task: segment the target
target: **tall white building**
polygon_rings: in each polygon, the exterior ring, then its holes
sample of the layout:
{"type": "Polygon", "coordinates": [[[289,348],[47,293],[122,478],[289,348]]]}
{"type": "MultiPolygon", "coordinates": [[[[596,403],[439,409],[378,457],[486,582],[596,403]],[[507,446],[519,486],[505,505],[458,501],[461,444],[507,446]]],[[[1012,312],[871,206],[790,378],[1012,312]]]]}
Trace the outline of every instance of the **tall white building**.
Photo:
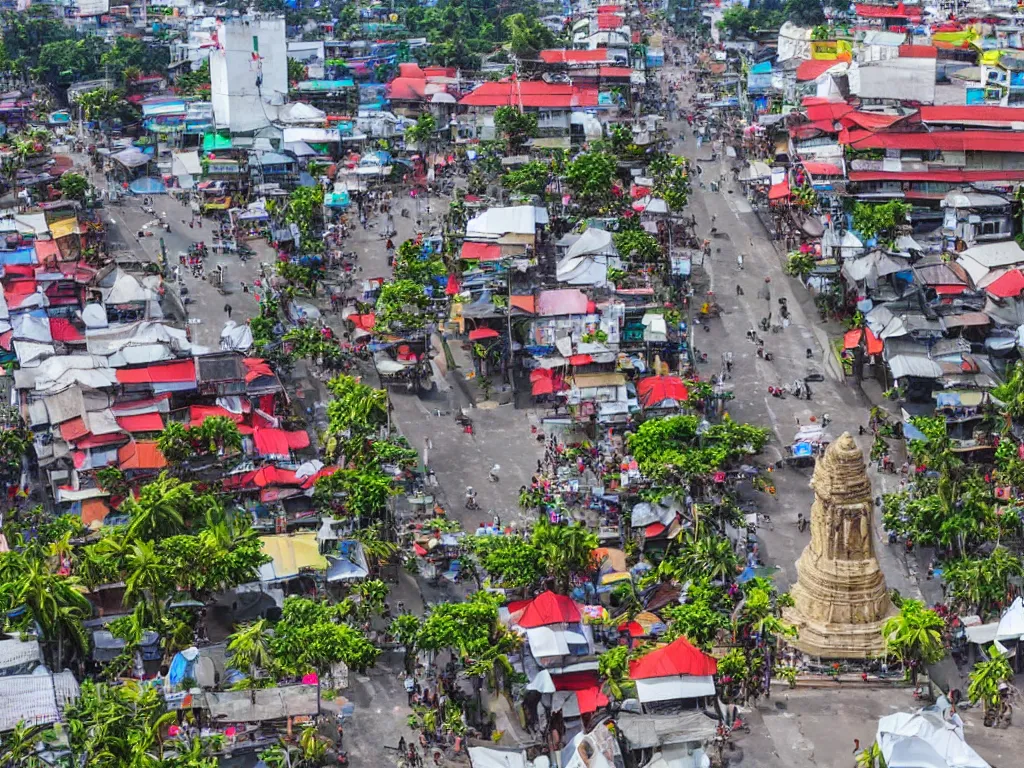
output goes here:
{"type": "Polygon", "coordinates": [[[233,17],[218,22],[215,29],[214,47],[210,55],[211,89],[215,122],[218,128],[227,128],[232,133],[249,133],[269,125],[276,117],[278,107],[286,102],[288,91],[285,22],[283,17],[233,17]]]}

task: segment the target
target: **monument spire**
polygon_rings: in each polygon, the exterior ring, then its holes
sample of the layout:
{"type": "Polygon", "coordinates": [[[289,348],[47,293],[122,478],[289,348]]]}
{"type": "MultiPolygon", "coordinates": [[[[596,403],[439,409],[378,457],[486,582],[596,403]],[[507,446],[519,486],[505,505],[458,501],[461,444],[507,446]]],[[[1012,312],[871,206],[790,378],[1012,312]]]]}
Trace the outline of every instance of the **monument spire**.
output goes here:
{"type": "Polygon", "coordinates": [[[830,446],[817,464],[810,484],[816,494],[811,513],[811,540],[796,563],[797,581],[790,591],[796,605],[786,611],[785,618],[797,626],[799,635],[792,645],[811,655],[827,658],[865,658],[879,654],[884,649],[880,627],[892,610],[884,579],[874,553],[872,534],[872,492],[862,453],[849,433],[845,433],[830,446]]]}

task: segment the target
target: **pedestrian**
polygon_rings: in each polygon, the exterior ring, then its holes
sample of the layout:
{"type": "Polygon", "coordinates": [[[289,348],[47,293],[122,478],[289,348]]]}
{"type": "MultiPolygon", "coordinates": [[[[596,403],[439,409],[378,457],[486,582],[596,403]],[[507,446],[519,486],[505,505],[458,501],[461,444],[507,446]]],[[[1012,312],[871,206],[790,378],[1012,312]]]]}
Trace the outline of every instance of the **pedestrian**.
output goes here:
{"type": "Polygon", "coordinates": [[[725,356],[726,372],[731,375],[732,371],[733,363],[733,352],[729,351],[724,354],[725,356]]]}
{"type": "Polygon", "coordinates": [[[736,288],[736,295],[738,296],[742,296],[745,294],[741,285],[737,283],[736,288]]]}
{"type": "Polygon", "coordinates": [[[744,258],[743,254],[738,254],[737,258],[738,270],[744,270],[744,258]]]}
{"type": "Polygon", "coordinates": [[[224,310],[227,315],[229,320],[231,318],[232,310],[232,308],[230,304],[225,304],[224,309],[224,310]]]}
{"type": "Polygon", "coordinates": [[[336,729],[337,733],[336,747],[341,750],[343,741],[343,725],[339,722],[336,729]]]}
{"type": "Polygon", "coordinates": [[[404,686],[407,693],[408,706],[412,706],[413,698],[415,691],[415,681],[411,675],[407,675],[404,682],[404,686]]]}

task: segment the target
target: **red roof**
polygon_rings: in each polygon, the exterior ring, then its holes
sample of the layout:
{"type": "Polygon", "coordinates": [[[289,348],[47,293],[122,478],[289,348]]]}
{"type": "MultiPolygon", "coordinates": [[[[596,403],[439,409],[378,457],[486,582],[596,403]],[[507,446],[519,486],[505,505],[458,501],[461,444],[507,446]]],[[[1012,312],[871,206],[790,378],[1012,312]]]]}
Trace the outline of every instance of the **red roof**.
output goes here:
{"type": "Polygon", "coordinates": [[[912,7],[905,7],[902,2],[895,6],[860,4],[855,4],[855,9],[856,15],[865,18],[871,18],[882,19],[886,18],[921,19],[921,12],[920,8],[912,7]]]}
{"type": "Polygon", "coordinates": [[[803,162],[804,169],[813,176],[842,176],[843,172],[841,168],[833,163],[821,162],[803,162]]]}
{"type": "Polygon", "coordinates": [[[611,66],[601,66],[599,69],[599,76],[603,78],[630,78],[633,72],[631,68],[627,67],[611,66]]]}
{"type": "Polygon", "coordinates": [[[425,78],[399,77],[393,80],[387,85],[386,90],[388,98],[393,100],[426,101],[426,82],[425,78]]]}
{"type": "Polygon", "coordinates": [[[517,623],[524,628],[532,628],[561,623],[578,623],[581,619],[581,614],[577,605],[571,598],[549,591],[545,591],[529,602],[525,607],[517,623]]]}
{"type": "Polygon", "coordinates": [[[246,384],[250,383],[263,376],[274,376],[273,370],[266,361],[260,358],[244,358],[243,363],[247,370],[245,377],[246,384]]]}
{"type": "Polygon", "coordinates": [[[50,327],[51,335],[54,341],[68,342],[79,341],[84,341],[85,337],[84,332],[73,325],[69,319],[65,318],[50,318],[50,327]]]}
{"type": "Polygon", "coordinates": [[[783,181],[774,185],[769,189],[768,198],[770,200],[779,200],[788,198],[790,195],[790,189],[788,181],[783,181]]]}
{"type": "Polygon", "coordinates": [[[875,130],[889,127],[895,123],[908,117],[907,115],[900,115],[882,114],[853,111],[843,116],[842,120],[848,126],[853,125],[868,130],[875,130]]]}
{"type": "Polygon", "coordinates": [[[375,313],[371,313],[350,315],[347,319],[353,323],[358,328],[367,331],[372,331],[375,325],[376,321],[375,313]]]}
{"type": "Polygon", "coordinates": [[[990,294],[998,298],[1006,298],[1019,296],[1024,289],[1024,274],[1018,269],[1012,269],[1001,276],[986,287],[986,291],[990,294]]]}
{"type": "Polygon", "coordinates": [[[624,20],[620,15],[613,13],[598,13],[597,19],[598,25],[598,29],[605,30],[617,29],[624,24],[624,20]]]}
{"type": "Polygon", "coordinates": [[[928,123],[983,123],[988,122],[1009,124],[1024,121],[1024,113],[1021,108],[983,105],[968,106],[944,105],[942,106],[922,106],[919,110],[921,120],[928,123]]]}
{"type": "Polygon", "coordinates": [[[603,694],[597,686],[587,688],[576,691],[578,707],[581,714],[588,714],[596,712],[599,707],[607,705],[609,701],[606,695],[603,694]]]}
{"type": "Polygon", "coordinates": [[[163,420],[159,413],[142,414],[117,417],[117,423],[124,431],[133,433],[144,432],[159,432],[163,430],[164,426],[163,420]]]}
{"type": "Polygon", "coordinates": [[[849,176],[849,181],[891,181],[967,183],[985,181],[1017,181],[1024,180],[1024,170],[974,170],[944,169],[925,171],[850,171],[849,176]]]}
{"type": "Polygon", "coordinates": [[[60,258],[60,253],[58,243],[54,240],[43,240],[39,241],[35,241],[33,245],[38,261],[43,262],[50,258],[60,258]]]}
{"type": "Polygon", "coordinates": [[[937,50],[934,46],[928,45],[903,45],[899,47],[899,57],[904,58],[937,58],[937,50]]]}
{"type": "Polygon", "coordinates": [[[168,363],[151,365],[143,368],[119,369],[116,372],[117,381],[122,384],[171,383],[196,382],[195,360],[190,359],[168,363]]]}
{"type": "Polygon", "coordinates": [[[608,60],[607,49],[581,50],[553,49],[547,49],[540,51],[539,55],[542,61],[549,64],[562,63],[590,63],[603,62],[608,60]]]}
{"type": "Polygon", "coordinates": [[[645,407],[651,407],[667,400],[674,400],[680,402],[688,400],[688,389],[679,377],[671,376],[649,376],[639,381],[637,385],[637,391],[641,404],[645,407]]]}
{"type": "Polygon", "coordinates": [[[861,130],[850,131],[845,129],[839,133],[839,142],[859,149],[896,149],[907,150],[974,151],[1024,153],[1024,144],[1016,133],[991,130],[940,131],[924,132],[885,132],[877,133],[861,130]]]}
{"type": "Polygon", "coordinates": [[[501,257],[501,250],[499,245],[491,243],[484,243],[468,241],[463,243],[461,251],[461,258],[469,260],[490,261],[498,261],[501,257]]]}
{"type": "Polygon", "coordinates": [[[840,63],[838,60],[821,60],[809,59],[801,62],[796,71],[796,79],[799,81],[811,81],[816,79],[830,69],[840,63]]]}
{"type": "Polygon", "coordinates": [[[134,441],[118,449],[118,457],[121,470],[137,469],[141,470],[152,469],[160,469],[167,466],[167,461],[158,448],[156,442],[134,441]]]}
{"type": "Polygon", "coordinates": [[[634,680],[683,675],[702,676],[714,675],[717,670],[717,662],[713,657],[700,651],[684,638],[680,637],[670,644],[657,649],[630,663],[630,678],[634,680]]]}
{"type": "Polygon", "coordinates": [[[73,442],[78,439],[82,438],[90,433],[82,417],[76,417],[61,424],[60,429],[61,437],[68,442],[73,442]]]}
{"type": "Polygon", "coordinates": [[[189,407],[189,414],[190,426],[199,426],[206,418],[217,417],[223,417],[228,418],[236,423],[240,423],[245,419],[244,414],[238,413],[234,413],[220,406],[214,405],[194,405],[189,407]]]}
{"type": "Polygon", "coordinates": [[[580,691],[600,684],[600,680],[596,670],[585,670],[551,675],[556,691],[580,691]]]}
{"type": "Polygon", "coordinates": [[[100,435],[96,435],[90,434],[80,440],[75,441],[75,448],[81,450],[103,447],[121,442],[129,437],[123,432],[116,432],[100,435]]]}
{"type": "Polygon", "coordinates": [[[645,539],[652,539],[661,535],[666,531],[668,527],[666,524],[659,522],[655,522],[646,526],[644,533],[645,539]]]}
{"type": "Polygon", "coordinates": [[[598,90],[594,88],[579,87],[560,83],[549,83],[542,81],[503,81],[484,83],[459,101],[459,105],[491,107],[520,104],[524,107],[539,108],[555,108],[592,107],[598,106],[598,90]]]}
{"type": "Polygon", "coordinates": [[[296,431],[288,431],[272,428],[260,427],[253,430],[254,442],[258,453],[263,456],[288,456],[291,450],[296,450],[307,447],[310,443],[308,433],[302,430],[296,431]]]}
{"type": "Polygon", "coordinates": [[[493,338],[497,338],[501,335],[498,331],[490,328],[481,328],[470,331],[468,338],[471,341],[475,341],[493,338]]]}

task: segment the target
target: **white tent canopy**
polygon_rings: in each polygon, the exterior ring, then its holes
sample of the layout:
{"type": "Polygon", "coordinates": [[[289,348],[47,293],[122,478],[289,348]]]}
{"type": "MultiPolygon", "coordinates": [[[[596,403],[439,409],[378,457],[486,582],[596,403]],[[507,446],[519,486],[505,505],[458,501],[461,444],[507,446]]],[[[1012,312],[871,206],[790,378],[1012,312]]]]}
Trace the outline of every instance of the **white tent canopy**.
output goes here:
{"type": "Polygon", "coordinates": [[[937,711],[922,710],[915,713],[897,713],[881,718],[878,725],[876,739],[888,768],[989,768],[989,764],[964,741],[961,726],[945,720],[937,711]]]}
{"type": "Polygon", "coordinates": [[[697,676],[685,675],[683,676],[669,676],[636,680],[637,694],[640,701],[645,703],[711,696],[715,694],[715,686],[712,676],[697,676]]]}

